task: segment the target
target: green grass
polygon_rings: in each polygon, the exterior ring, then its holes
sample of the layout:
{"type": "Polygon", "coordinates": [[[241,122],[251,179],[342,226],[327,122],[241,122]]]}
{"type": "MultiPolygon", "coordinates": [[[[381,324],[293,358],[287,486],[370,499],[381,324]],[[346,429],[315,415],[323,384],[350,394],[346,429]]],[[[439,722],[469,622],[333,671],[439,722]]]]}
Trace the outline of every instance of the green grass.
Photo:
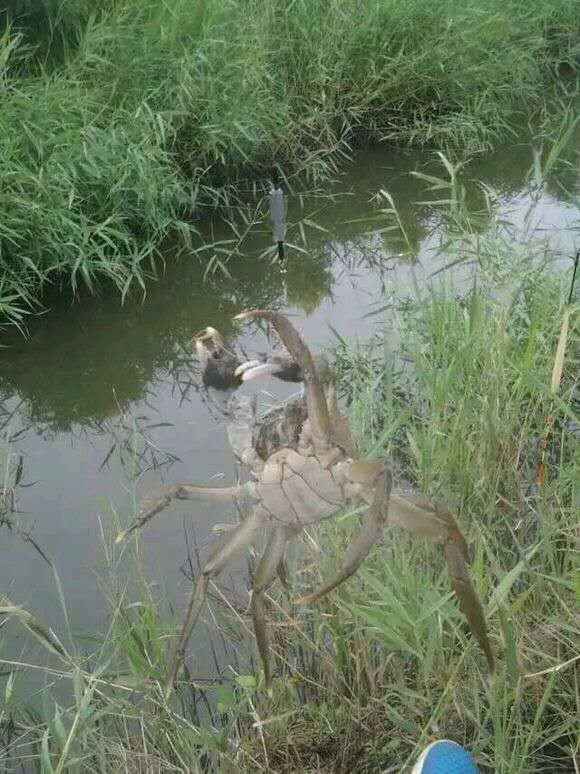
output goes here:
{"type": "MultiPolygon", "coordinates": [[[[341,592],[320,610],[300,613],[300,633],[292,630],[286,682],[302,687],[304,704],[279,692],[279,704],[267,714],[293,713],[280,724],[267,725],[265,746],[274,771],[402,771],[429,740],[454,737],[473,751],[484,772],[572,771],[580,742],[576,720],[580,710],[575,677],[579,655],[577,560],[575,552],[580,472],[577,442],[567,424],[577,413],[578,315],[570,333],[566,374],[552,410],[549,388],[566,289],[545,269],[512,275],[512,297],[498,299],[496,284],[480,274],[477,287],[465,295],[448,286],[423,292],[421,303],[404,303],[389,321],[389,333],[361,351],[343,348],[340,358],[343,382],[350,399],[350,417],[365,452],[391,454],[399,477],[437,501],[455,506],[473,553],[473,574],[485,604],[500,668],[486,690],[484,661],[456,609],[439,551],[394,531],[341,592]],[[539,493],[531,488],[539,458],[538,443],[549,411],[554,410],[557,428],[550,442],[546,480],[539,493]],[[400,333],[401,347],[393,345],[392,324],[400,333]],[[398,356],[385,360],[385,346],[398,356]]],[[[350,517],[324,528],[320,544],[333,547],[313,554],[307,581],[316,585],[335,573],[337,560],[358,528],[357,518],[350,517]]]]}
{"type": "Polygon", "coordinates": [[[360,142],[406,142],[482,147],[505,135],[522,110],[542,109],[547,88],[561,66],[576,69],[579,57],[580,10],[573,0],[540,0],[532,5],[510,0],[363,1],[305,0],[284,4],[265,1],[203,0],[71,2],[67,0],[9,2],[0,18],[0,66],[0,210],[0,318],[22,324],[22,315],[40,301],[48,284],[72,290],[113,283],[123,295],[135,288],[143,292],[147,281],[156,274],[162,241],[177,234],[187,247],[194,233],[190,216],[198,205],[225,205],[252,192],[254,179],[264,180],[272,165],[279,164],[285,175],[323,182],[343,155],[360,142]]]}
{"type": "MultiPolygon", "coordinates": [[[[573,305],[564,373],[555,397],[549,389],[570,276],[558,277],[530,253],[524,265],[513,248],[491,255],[494,243],[483,254],[476,284],[459,292],[447,277],[411,299],[388,298],[384,330],[360,350],[343,343],[337,349],[337,365],[351,420],[363,453],[390,455],[398,480],[456,509],[472,553],[472,574],[484,604],[498,663],[497,673],[486,686],[484,660],[456,606],[439,549],[392,529],[355,576],[320,605],[294,610],[275,586],[269,603],[278,666],[273,698],[269,700],[251,666],[228,671],[220,685],[209,690],[186,681],[168,705],[161,688],[167,667],[164,640],[177,624],[142,575],[131,543],[121,551],[113,542],[118,526],[115,513],[103,518],[103,542],[108,573],[102,580],[110,601],[109,627],[89,652],[67,635],[56,642],[48,626],[3,599],[1,613],[44,645],[51,660],[37,662],[50,680],[66,677],[75,697],[69,704],[57,701],[49,685],[43,691],[43,710],[31,711],[18,699],[18,684],[27,667],[14,670],[14,654],[1,651],[5,703],[0,712],[0,731],[13,764],[30,754],[29,765],[40,771],[266,771],[279,772],[404,771],[424,744],[448,736],[470,747],[484,773],[571,772],[578,752],[578,568],[575,546],[579,500],[580,459],[570,423],[578,420],[578,304],[573,305]],[[538,444],[548,412],[554,416],[545,483],[538,492],[532,486],[539,457],[538,444]],[[138,580],[130,593],[123,579],[129,575],[138,580]],[[205,715],[198,710],[205,696],[209,703],[205,715]]],[[[294,565],[293,594],[330,577],[358,526],[357,516],[348,513],[314,531],[294,565]]],[[[225,636],[239,637],[248,611],[236,613],[213,603],[225,636]]],[[[15,488],[15,459],[6,469],[6,487],[15,488]]]]}

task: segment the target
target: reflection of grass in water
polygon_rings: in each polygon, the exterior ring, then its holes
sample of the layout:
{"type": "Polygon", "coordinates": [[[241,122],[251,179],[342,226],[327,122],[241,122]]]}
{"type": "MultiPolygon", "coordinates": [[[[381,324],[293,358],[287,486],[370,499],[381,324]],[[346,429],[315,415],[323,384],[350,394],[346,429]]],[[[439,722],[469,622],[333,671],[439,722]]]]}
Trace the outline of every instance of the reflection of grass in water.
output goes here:
{"type": "Polygon", "coordinates": [[[22,430],[15,432],[12,426],[13,413],[4,411],[0,404],[0,471],[1,475],[0,482],[0,530],[11,535],[29,544],[44,561],[50,565],[50,561],[42,548],[35,539],[31,531],[22,525],[19,517],[18,494],[20,488],[32,485],[23,482],[24,468],[24,458],[16,449],[15,440],[21,436],[22,430]]]}
{"type": "Polygon", "coordinates": [[[332,297],[332,288],[334,281],[328,261],[319,253],[311,253],[310,251],[306,254],[294,252],[286,261],[287,273],[284,278],[286,287],[286,300],[289,306],[299,307],[307,315],[315,311],[324,299],[332,297]]]}
{"type": "Polygon", "coordinates": [[[155,276],[159,244],[170,232],[178,232],[187,245],[194,234],[188,219],[200,200],[223,204],[230,189],[249,189],[248,176],[263,178],[274,163],[302,172],[308,181],[323,181],[352,144],[380,140],[448,145],[485,144],[507,133],[521,103],[542,105],[547,83],[558,64],[576,65],[579,12],[575,4],[560,0],[538,0],[529,8],[515,0],[447,0],[377,3],[373,0],[338,2],[240,3],[223,0],[152,2],[75,2],[17,3],[11,0],[0,20],[14,25],[0,36],[0,91],[2,97],[0,175],[3,181],[0,315],[15,322],[50,283],[95,290],[101,282],[113,283],[123,297],[155,276]]]}
{"type": "MultiPolygon", "coordinates": [[[[75,699],[67,708],[51,706],[32,723],[18,704],[18,678],[4,678],[9,698],[2,719],[4,735],[11,734],[15,759],[21,753],[19,735],[26,734],[38,762],[63,770],[82,757],[85,767],[107,771],[137,759],[144,768],[235,771],[321,771],[402,769],[419,747],[436,737],[448,736],[469,745],[484,770],[506,773],[569,770],[576,742],[578,706],[573,675],[580,632],[574,610],[574,488],[580,465],[567,426],[574,417],[575,353],[571,348],[553,410],[555,422],[545,487],[538,494],[527,497],[537,461],[537,444],[551,400],[550,381],[564,298],[561,282],[544,269],[517,265],[509,298],[496,292],[495,273],[482,272],[472,292],[456,295],[450,285],[422,291],[420,303],[406,303],[391,319],[401,331],[401,358],[384,355],[389,339],[378,333],[374,345],[356,352],[346,346],[338,352],[338,370],[347,395],[349,415],[365,452],[392,454],[399,471],[417,488],[457,508],[473,553],[473,576],[485,604],[499,666],[488,692],[482,679],[481,656],[449,595],[449,585],[438,550],[392,531],[350,583],[317,607],[293,611],[274,588],[271,603],[274,638],[279,655],[275,697],[269,702],[251,675],[226,672],[221,686],[210,692],[215,722],[201,721],[197,710],[205,683],[183,687],[171,708],[164,703],[160,689],[166,670],[164,642],[172,627],[144,578],[136,601],[131,602],[122,580],[127,563],[133,576],[142,578],[130,546],[121,555],[111,541],[118,524],[104,528],[111,610],[110,629],[88,659],[65,642],[62,653],[45,637],[52,660],[49,674],[68,676],[75,687],[75,699]]],[[[294,578],[295,593],[330,576],[358,526],[353,515],[324,524],[316,540],[305,544],[306,576],[294,578]]],[[[3,611],[31,629],[42,640],[47,628],[6,603],[3,611]]],[[[569,342],[578,341],[578,309],[573,309],[569,342]]],[[[225,628],[243,629],[247,613],[242,604],[236,620],[225,628]]],[[[511,258],[509,251],[500,257],[507,275],[511,258]]]]}
{"type": "Polygon", "coordinates": [[[232,282],[216,277],[203,286],[192,269],[185,271],[180,267],[162,283],[152,286],[145,304],[134,302],[121,307],[112,299],[87,299],[76,307],[32,322],[29,342],[13,335],[3,354],[3,363],[0,375],[0,396],[18,395],[26,402],[23,408],[32,423],[53,432],[66,431],[72,427],[92,427],[134,403],[146,400],[155,383],[167,373],[176,387],[195,367],[195,356],[191,349],[191,336],[207,323],[219,328],[229,339],[235,332],[231,318],[242,309],[254,306],[273,307],[283,293],[280,280],[259,261],[248,261],[234,265],[232,282]]]}

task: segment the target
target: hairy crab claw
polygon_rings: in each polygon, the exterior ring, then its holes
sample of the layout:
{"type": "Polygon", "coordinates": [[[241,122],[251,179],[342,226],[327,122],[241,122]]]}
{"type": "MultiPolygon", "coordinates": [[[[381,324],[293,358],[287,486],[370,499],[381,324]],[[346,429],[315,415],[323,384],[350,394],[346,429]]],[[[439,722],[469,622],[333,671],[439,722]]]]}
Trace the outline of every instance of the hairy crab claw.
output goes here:
{"type": "MultiPolygon", "coordinates": [[[[202,379],[205,386],[220,390],[235,389],[244,382],[267,376],[272,376],[282,381],[293,383],[303,383],[303,372],[298,362],[288,353],[259,354],[253,359],[242,362],[236,353],[226,347],[224,339],[217,329],[208,326],[195,334],[193,338],[202,373],[202,379]]],[[[315,361],[324,382],[324,373],[329,370],[328,362],[324,356],[316,356],[315,361]]]]}

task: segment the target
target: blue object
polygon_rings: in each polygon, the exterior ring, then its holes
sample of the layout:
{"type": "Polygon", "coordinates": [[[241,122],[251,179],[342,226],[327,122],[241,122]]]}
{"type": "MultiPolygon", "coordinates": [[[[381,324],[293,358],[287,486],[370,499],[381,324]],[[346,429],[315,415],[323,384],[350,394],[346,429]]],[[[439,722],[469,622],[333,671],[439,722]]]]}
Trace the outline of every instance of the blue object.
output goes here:
{"type": "Polygon", "coordinates": [[[477,769],[472,757],[465,749],[455,742],[448,740],[439,740],[429,745],[423,752],[413,769],[412,774],[477,774],[477,769]]]}

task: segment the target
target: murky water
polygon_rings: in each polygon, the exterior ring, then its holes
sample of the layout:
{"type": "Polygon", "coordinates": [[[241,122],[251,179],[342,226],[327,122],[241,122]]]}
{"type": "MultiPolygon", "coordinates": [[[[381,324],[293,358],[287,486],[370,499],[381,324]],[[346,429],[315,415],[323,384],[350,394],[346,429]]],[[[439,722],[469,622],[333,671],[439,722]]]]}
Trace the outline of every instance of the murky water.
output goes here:
{"type": "MultiPolygon", "coordinates": [[[[220,414],[197,385],[194,358],[188,354],[188,341],[197,330],[209,324],[218,328],[234,343],[231,317],[243,308],[273,306],[290,311],[310,342],[316,346],[333,343],[331,327],[348,340],[367,337],[379,319],[367,315],[392,287],[409,292],[444,260],[436,254],[443,234],[433,210],[420,202],[434,198],[425,181],[410,174],[413,170],[443,177],[442,165],[429,155],[391,150],[361,154],[332,191],[340,196],[334,201],[290,198],[290,240],[306,251],[290,250],[286,276],[266,261],[255,259],[270,242],[266,225],[254,230],[240,247],[244,255],[229,262],[232,279],[214,279],[204,285],[196,258],[168,261],[165,278],[150,286],[146,299],[120,306],[116,297],[89,298],[70,306],[63,302],[31,327],[27,341],[9,332],[2,333],[0,355],[0,422],[7,422],[11,432],[23,431],[15,443],[24,460],[24,483],[35,483],[19,493],[19,523],[54,561],[62,582],[73,630],[83,634],[103,629],[106,608],[101,580],[106,577],[101,522],[106,533],[112,533],[113,510],[126,522],[134,506],[130,454],[119,450],[130,441],[133,422],[151,439],[139,464],[145,469],[135,486],[139,495],[166,481],[233,480],[234,462],[220,414]],[[361,217],[377,216],[377,204],[370,199],[381,189],[387,189],[394,199],[407,236],[379,230],[394,221],[360,222],[361,217]],[[302,223],[308,241],[304,245],[298,221],[302,223]],[[103,463],[115,442],[116,446],[104,468],[103,463]],[[316,222],[325,232],[312,227],[307,221],[316,222]]],[[[532,145],[526,140],[471,162],[463,174],[465,180],[479,181],[494,193],[493,210],[565,257],[579,245],[578,155],[540,192],[529,186],[526,178],[533,161],[532,145]]],[[[184,520],[193,513],[196,541],[203,547],[211,538],[211,526],[233,516],[219,506],[179,503],[151,523],[142,538],[145,573],[169,599],[182,603],[189,586],[179,569],[186,559],[184,520]]],[[[63,618],[52,572],[30,545],[6,529],[0,529],[0,592],[40,614],[58,631],[63,631],[63,618]]],[[[0,656],[36,659],[13,629],[0,656]]],[[[484,209],[485,197],[479,184],[467,182],[465,208],[473,214],[484,209]]],[[[251,352],[268,348],[262,334],[240,331],[236,344],[251,352]]],[[[194,671],[200,676],[214,673],[213,658],[200,647],[194,671]]],[[[283,397],[289,390],[270,381],[254,387],[283,397]]],[[[479,230],[486,230],[486,218],[479,218],[479,230]]],[[[218,229],[213,236],[231,238],[218,229]]]]}

